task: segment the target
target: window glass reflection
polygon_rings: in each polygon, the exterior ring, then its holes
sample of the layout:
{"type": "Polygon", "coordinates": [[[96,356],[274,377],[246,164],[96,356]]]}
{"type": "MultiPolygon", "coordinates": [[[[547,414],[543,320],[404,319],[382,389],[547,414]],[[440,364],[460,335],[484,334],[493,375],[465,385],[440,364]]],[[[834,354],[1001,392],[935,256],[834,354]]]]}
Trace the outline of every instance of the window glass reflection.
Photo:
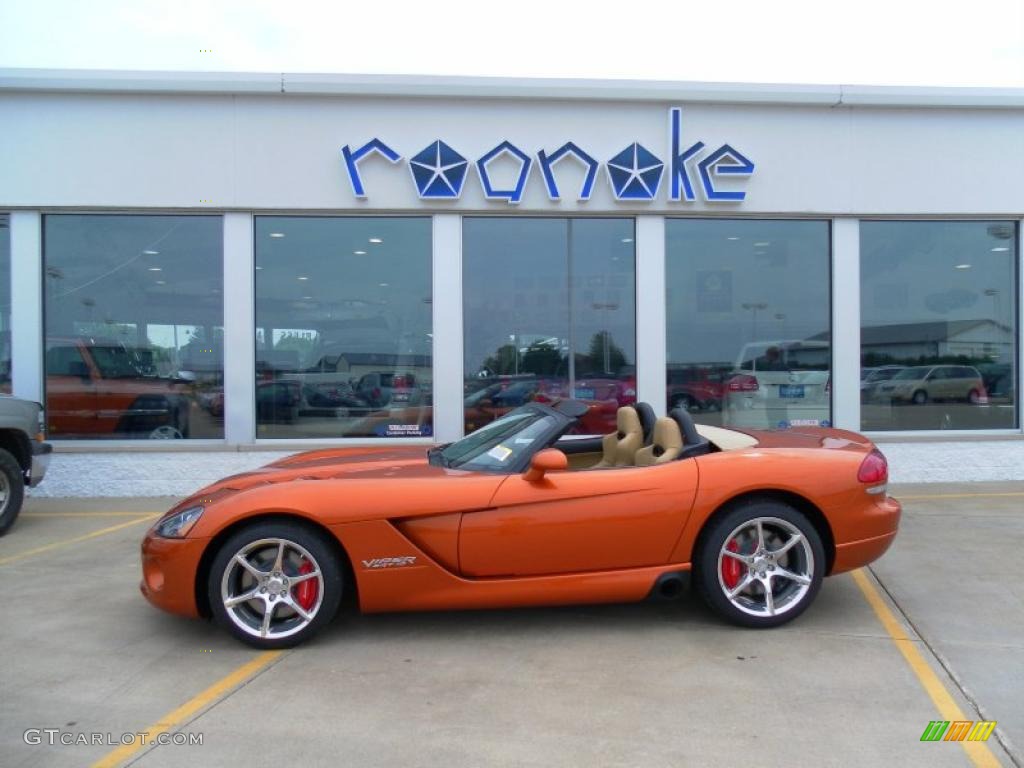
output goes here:
{"type": "Polygon", "coordinates": [[[0,392],[10,394],[12,385],[11,344],[11,267],[9,227],[9,221],[7,216],[0,215],[0,392]]]}
{"type": "Polygon", "coordinates": [[[909,222],[882,221],[861,223],[861,373],[862,429],[871,430],[982,429],[1015,427],[1016,423],[1016,226],[1009,222],[909,222]]]}
{"type": "Polygon", "coordinates": [[[667,402],[670,408],[684,407],[701,423],[762,429],[831,424],[830,242],[828,222],[674,219],[666,222],[667,402]]]}
{"type": "Polygon", "coordinates": [[[571,397],[588,402],[589,408],[576,430],[594,435],[614,431],[617,407],[636,402],[634,225],[632,219],[497,218],[465,218],[463,233],[463,285],[465,348],[464,420],[467,434],[528,401],[553,402],[571,397]]]}
{"type": "Polygon", "coordinates": [[[223,382],[222,227],[219,216],[46,215],[44,233],[46,347],[45,356],[48,433],[52,438],[146,438],[223,438],[223,382]]]}
{"type": "Polygon", "coordinates": [[[432,435],[432,236],[429,218],[285,217],[256,217],[256,413],[258,438],[412,437],[432,435]]]}

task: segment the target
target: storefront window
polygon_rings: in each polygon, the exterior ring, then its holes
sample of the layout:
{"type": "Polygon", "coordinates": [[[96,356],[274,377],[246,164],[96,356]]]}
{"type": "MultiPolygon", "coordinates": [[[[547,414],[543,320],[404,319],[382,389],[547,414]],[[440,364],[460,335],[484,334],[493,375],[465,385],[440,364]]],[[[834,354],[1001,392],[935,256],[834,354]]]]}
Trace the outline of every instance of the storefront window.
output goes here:
{"type": "Polygon", "coordinates": [[[267,438],[415,437],[432,435],[432,231],[430,218],[288,217],[258,217],[255,224],[256,292],[256,437],[267,438]]]}
{"type": "Polygon", "coordinates": [[[830,235],[827,221],[674,219],[666,222],[667,376],[667,402],[670,408],[685,407],[699,423],[759,429],[831,424],[830,235]]]}
{"type": "Polygon", "coordinates": [[[10,393],[12,385],[11,348],[11,268],[9,226],[9,221],[7,216],[0,215],[0,393],[10,393]]]}
{"type": "Polygon", "coordinates": [[[861,223],[861,374],[862,426],[863,430],[1012,429],[1016,424],[1017,351],[1016,226],[1009,222],[878,221],[861,223]]]}
{"type": "Polygon", "coordinates": [[[64,438],[223,438],[223,372],[222,221],[213,216],[87,215],[48,215],[44,218],[46,407],[49,437],[64,438]]]}
{"type": "Polygon", "coordinates": [[[590,412],[580,420],[579,432],[597,434],[614,431],[616,409],[636,401],[634,220],[630,219],[498,218],[466,218],[463,233],[463,285],[465,353],[464,420],[467,434],[527,401],[554,402],[571,397],[588,403],[590,412]]]}

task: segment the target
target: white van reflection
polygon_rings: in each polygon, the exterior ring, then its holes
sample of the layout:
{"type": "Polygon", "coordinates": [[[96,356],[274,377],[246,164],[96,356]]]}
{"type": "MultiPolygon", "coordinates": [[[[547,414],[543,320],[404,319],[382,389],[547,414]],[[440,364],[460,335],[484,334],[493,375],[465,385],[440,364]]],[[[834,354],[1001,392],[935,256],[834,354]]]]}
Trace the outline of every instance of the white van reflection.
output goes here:
{"type": "Polygon", "coordinates": [[[779,340],[747,343],[741,350],[725,388],[724,424],[759,429],[799,426],[829,426],[831,386],[830,372],[831,354],[829,342],[806,340],[779,340]]]}

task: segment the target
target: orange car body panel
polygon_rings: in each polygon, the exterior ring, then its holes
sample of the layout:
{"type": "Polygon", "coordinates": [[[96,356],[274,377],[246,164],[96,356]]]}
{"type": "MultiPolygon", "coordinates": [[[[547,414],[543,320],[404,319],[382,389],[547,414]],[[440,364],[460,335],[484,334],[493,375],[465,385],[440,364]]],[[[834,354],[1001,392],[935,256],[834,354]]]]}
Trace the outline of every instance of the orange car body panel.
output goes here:
{"type": "Polygon", "coordinates": [[[587,572],[661,565],[667,563],[688,516],[697,489],[697,466],[695,462],[676,462],[648,468],[627,467],[612,471],[553,472],[540,483],[529,483],[521,474],[507,477],[486,509],[464,514],[459,541],[459,556],[462,574],[469,577],[541,576],[560,573],[587,572]]]}
{"type": "Polygon", "coordinates": [[[901,505],[884,494],[869,494],[855,476],[872,443],[856,433],[815,428],[772,433],[751,432],[761,442],[757,447],[709,454],[650,467],[552,472],[533,484],[520,475],[473,473],[429,465],[422,446],[335,449],[299,454],[255,471],[222,480],[176,506],[172,512],[202,503],[207,509],[185,539],[163,539],[150,531],[143,543],[143,593],[159,607],[188,616],[202,612],[195,598],[203,557],[234,526],[265,515],[289,515],[319,525],[337,539],[352,565],[360,607],[364,612],[454,609],[640,600],[649,595],[661,574],[689,571],[695,541],[711,515],[741,495],[768,492],[793,495],[819,510],[827,521],[832,574],[860,566],[880,557],[895,536],[901,505]]]}

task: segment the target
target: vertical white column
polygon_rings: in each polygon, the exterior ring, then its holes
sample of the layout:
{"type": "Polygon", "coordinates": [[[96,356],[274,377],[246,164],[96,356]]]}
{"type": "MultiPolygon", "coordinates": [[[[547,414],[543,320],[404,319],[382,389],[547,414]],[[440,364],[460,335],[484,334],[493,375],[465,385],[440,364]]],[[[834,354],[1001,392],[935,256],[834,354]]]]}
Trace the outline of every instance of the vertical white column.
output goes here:
{"type": "Polygon", "coordinates": [[[12,391],[14,395],[38,402],[43,402],[44,384],[43,352],[44,346],[42,246],[41,217],[38,211],[15,211],[10,214],[11,284],[12,391]]]}
{"type": "Polygon", "coordinates": [[[852,218],[837,218],[832,221],[832,354],[833,366],[831,376],[832,388],[833,422],[836,427],[858,431],[861,429],[860,376],[860,253],[860,220],[852,218]]]}
{"type": "Polygon", "coordinates": [[[433,318],[433,424],[435,440],[441,443],[450,442],[462,438],[464,428],[463,411],[464,359],[462,281],[462,216],[455,214],[438,214],[433,217],[433,293],[432,300],[433,318]]]}
{"type": "Polygon", "coordinates": [[[253,216],[249,213],[233,213],[225,213],[223,220],[224,318],[224,421],[226,442],[235,445],[253,444],[255,436],[255,321],[253,216]]]}
{"type": "Polygon", "coordinates": [[[665,273],[665,218],[661,216],[637,216],[636,221],[636,278],[637,400],[648,402],[660,417],[666,413],[666,296],[665,273]]]}

